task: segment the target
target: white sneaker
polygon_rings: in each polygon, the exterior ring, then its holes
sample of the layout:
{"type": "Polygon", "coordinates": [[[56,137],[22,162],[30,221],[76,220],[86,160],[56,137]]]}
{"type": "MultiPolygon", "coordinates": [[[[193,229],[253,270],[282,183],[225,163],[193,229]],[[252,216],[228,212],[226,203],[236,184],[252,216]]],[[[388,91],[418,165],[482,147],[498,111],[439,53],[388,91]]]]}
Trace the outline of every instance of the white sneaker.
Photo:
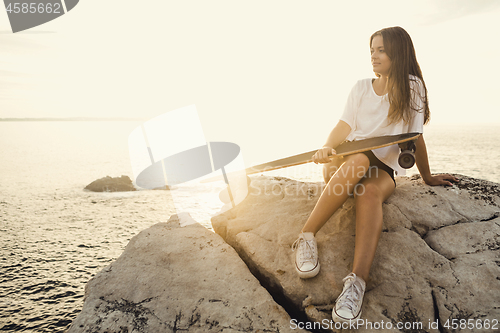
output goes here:
{"type": "Polygon", "coordinates": [[[305,279],[315,277],[319,273],[320,267],[318,257],[317,243],[312,232],[306,232],[300,234],[298,239],[293,243],[292,248],[293,251],[297,250],[295,257],[295,267],[298,274],[300,278],[305,279]]]}
{"type": "Polygon", "coordinates": [[[352,320],[358,320],[361,316],[361,308],[366,285],[365,281],[353,273],[351,273],[343,279],[344,285],[342,292],[337,299],[334,307],[332,313],[333,320],[336,322],[346,322],[352,320]]]}

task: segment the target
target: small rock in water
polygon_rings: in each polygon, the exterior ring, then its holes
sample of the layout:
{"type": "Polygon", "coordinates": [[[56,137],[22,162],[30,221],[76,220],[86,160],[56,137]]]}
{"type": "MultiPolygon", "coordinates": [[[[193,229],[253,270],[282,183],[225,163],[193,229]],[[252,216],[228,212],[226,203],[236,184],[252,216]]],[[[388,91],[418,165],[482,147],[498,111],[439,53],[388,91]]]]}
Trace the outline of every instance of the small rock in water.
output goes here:
{"type": "Polygon", "coordinates": [[[113,177],[107,176],[94,181],[85,187],[85,189],[95,192],[112,192],[133,191],[137,191],[133,185],[131,179],[127,176],[123,175],[120,177],[113,177]]]}
{"type": "Polygon", "coordinates": [[[170,190],[170,187],[167,185],[164,186],[155,188],[152,190],[170,190]]]}

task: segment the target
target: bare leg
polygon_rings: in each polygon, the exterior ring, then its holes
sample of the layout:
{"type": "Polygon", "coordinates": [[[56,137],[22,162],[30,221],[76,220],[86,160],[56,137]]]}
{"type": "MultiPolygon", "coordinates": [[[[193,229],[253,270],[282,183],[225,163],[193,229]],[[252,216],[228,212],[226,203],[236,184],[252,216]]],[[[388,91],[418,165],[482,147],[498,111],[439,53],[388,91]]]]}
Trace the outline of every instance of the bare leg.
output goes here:
{"type": "Polygon", "coordinates": [[[372,170],[371,175],[360,182],[362,186],[356,192],[355,201],[356,199],[356,217],[355,248],[353,267],[353,273],[367,281],[380,236],[383,224],[382,203],[389,198],[395,188],[394,182],[387,173],[381,170],[372,170]]]}
{"type": "Polygon", "coordinates": [[[315,234],[333,214],[347,199],[349,195],[353,190],[355,185],[361,180],[368,169],[369,165],[369,160],[367,156],[363,154],[356,154],[344,158],[344,162],[333,176],[329,180],[320,197],[301,232],[311,232],[315,234]]]}
{"type": "Polygon", "coordinates": [[[332,162],[323,164],[323,176],[325,184],[329,184],[328,183],[331,178],[345,161],[345,157],[340,157],[333,159],[333,161],[332,162]]]}

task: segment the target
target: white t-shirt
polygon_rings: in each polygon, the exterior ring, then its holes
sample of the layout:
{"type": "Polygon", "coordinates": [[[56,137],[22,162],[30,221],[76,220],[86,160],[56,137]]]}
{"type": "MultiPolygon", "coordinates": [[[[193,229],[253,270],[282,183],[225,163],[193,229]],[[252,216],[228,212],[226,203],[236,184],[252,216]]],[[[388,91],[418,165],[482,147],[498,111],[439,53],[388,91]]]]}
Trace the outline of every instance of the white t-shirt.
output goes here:
{"type": "MultiPolygon", "coordinates": [[[[387,135],[394,135],[413,132],[423,133],[424,113],[424,102],[420,96],[425,96],[425,92],[420,80],[416,77],[411,75],[410,83],[411,95],[412,99],[411,104],[415,108],[421,111],[412,111],[413,117],[406,125],[402,119],[399,123],[389,124],[388,115],[390,105],[388,99],[388,95],[378,96],[374,91],[371,78],[359,80],[352,89],[348,97],[343,114],[340,119],[345,122],[351,127],[351,131],[346,140],[352,141],[387,135]]],[[[398,163],[399,151],[399,146],[396,144],[390,146],[373,150],[374,155],[381,161],[393,169],[397,175],[401,176],[406,174],[406,170],[400,167],[398,163]]]]}

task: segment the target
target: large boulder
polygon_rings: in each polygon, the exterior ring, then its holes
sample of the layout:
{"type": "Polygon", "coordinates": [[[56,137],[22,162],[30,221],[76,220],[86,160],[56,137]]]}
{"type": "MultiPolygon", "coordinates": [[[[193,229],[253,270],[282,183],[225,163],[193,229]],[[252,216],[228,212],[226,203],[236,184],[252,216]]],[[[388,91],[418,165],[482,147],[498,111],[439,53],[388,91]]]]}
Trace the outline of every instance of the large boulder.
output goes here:
{"type": "MultiPolygon", "coordinates": [[[[397,178],[397,187],[394,193],[383,205],[384,225],[367,285],[359,331],[374,332],[377,328],[397,332],[452,332],[454,327],[465,323],[470,332],[485,331],[478,323],[500,319],[500,184],[457,175],[461,182],[452,187],[432,187],[425,185],[418,176],[397,178]]],[[[317,323],[330,320],[333,305],[343,286],[342,279],[351,272],[354,251],[355,225],[354,198],[349,198],[316,235],[320,257],[321,271],[314,279],[301,280],[295,272],[292,245],[320,196],[324,183],[305,183],[284,178],[259,176],[252,179],[248,197],[236,207],[211,219],[214,230],[232,245],[265,287],[272,293],[283,297],[298,310],[303,311],[311,321],[317,323]]],[[[331,325],[329,329],[335,331],[340,327],[331,325]]]]}
{"type": "Polygon", "coordinates": [[[283,308],[277,304],[251,273],[232,248],[219,236],[196,223],[188,216],[173,215],[167,223],[159,223],[145,230],[133,237],[120,257],[90,280],[86,287],[84,305],[82,311],[74,321],[68,332],[149,332],[153,333],[166,332],[290,332],[290,318],[283,308]]]}

